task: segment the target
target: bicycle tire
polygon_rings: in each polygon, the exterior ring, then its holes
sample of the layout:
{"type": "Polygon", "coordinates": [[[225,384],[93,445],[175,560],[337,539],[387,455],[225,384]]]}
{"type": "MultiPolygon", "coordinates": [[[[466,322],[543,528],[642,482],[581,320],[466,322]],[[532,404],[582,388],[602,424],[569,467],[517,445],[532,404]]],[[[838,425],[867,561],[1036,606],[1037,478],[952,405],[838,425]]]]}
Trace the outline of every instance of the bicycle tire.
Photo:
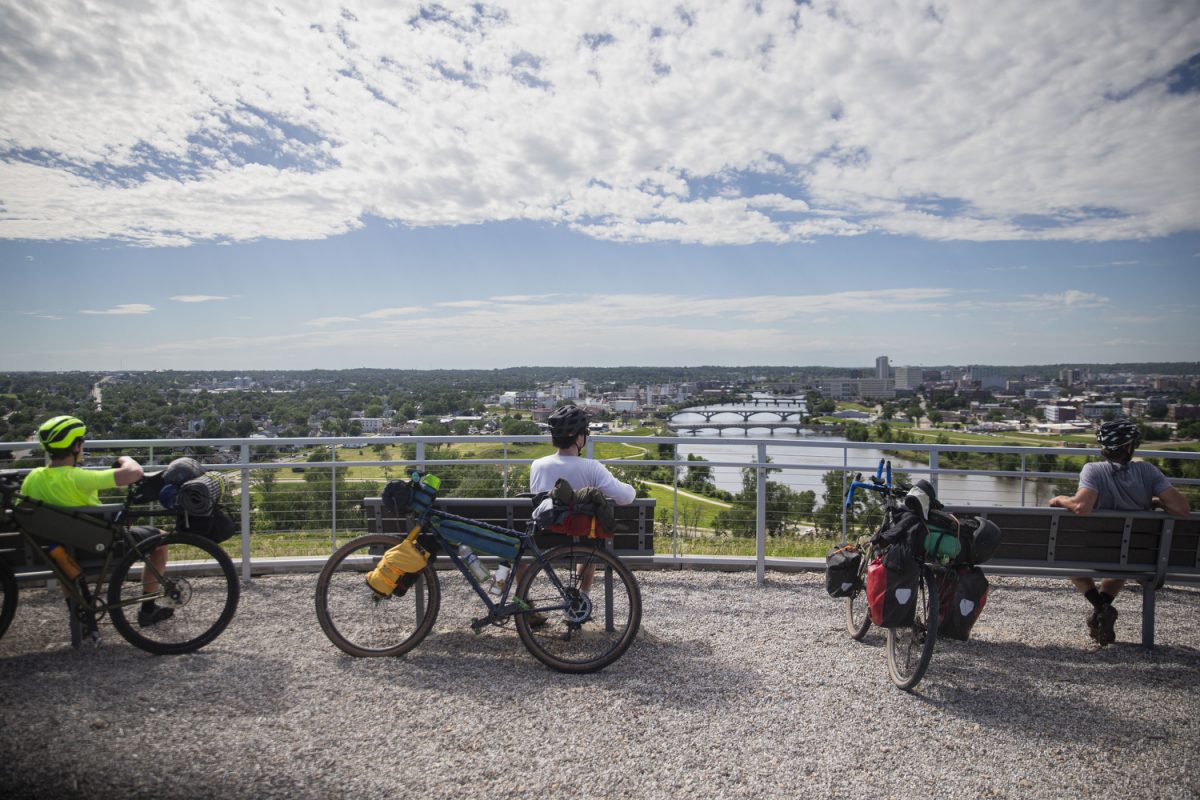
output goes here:
{"type": "Polygon", "coordinates": [[[231,559],[219,545],[202,536],[175,532],[149,538],[127,552],[114,568],[107,592],[108,610],[115,629],[131,644],[153,654],[178,654],[192,652],[210,643],[224,631],[236,612],[240,596],[239,579],[231,559]],[[141,574],[134,574],[134,568],[145,560],[150,551],[161,546],[168,546],[168,561],[164,576],[168,583],[149,596],[143,590],[141,574]],[[143,627],[136,619],[143,599],[155,599],[159,606],[172,609],[171,618],[143,627]]]}
{"type": "Polygon", "coordinates": [[[869,614],[866,589],[866,578],[869,561],[873,556],[871,547],[867,546],[863,552],[858,572],[858,582],[859,588],[850,596],[845,599],[845,621],[847,630],[852,639],[859,641],[864,639],[872,624],[869,614]]]}
{"type": "Polygon", "coordinates": [[[339,548],[331,555],[318,577],[315,601],[317,618],[324,633],[334,645],[353,657],[399,656],[416,647],[428,634],[436,621],[440,607],[440,585],[432,564],[426,564],[419,578],[402,597],[398,592],[384,598],[366,584],[366,572],[374,568],[383,552],[403,541],[403,537],[380,534],[371,534],[354,539],[339,548]]]}
{"type": "Polygon", "coordinates": [[[3,595],[0,599],[0,638],[6,632],[14,617],[19,597],[19,590],[15,575],[10,565],[5,562],[0,562],[0,591],[3,595]]]}
{"type": "Polygon", "coordinates": [[[545,665],[560,672],[579,674],[597,672],[620,658],[633,642],[639,629],[642,612],[640,588],[634,575],[619,558],[597,547],[569,543],[552,549],[543,555],[544,563],[534,562],[528,565],[517,587],[517,599],[546,618],[545,624],[532,626],[528,612],[515,614],[515,623],[519,637],[531,654],[545,665]],[[588,591],[581,589],[583,575],[590,566],[595,568],[594,579],[588,591]]]}
{"type": "Polygon", "coordinates": [[[888,661],[889,676],[898,688],[908,691],[915,687],[924,675],[930,663],[936,642],[940,604],[936,578],[928,566],[922,565],[917,591],[914,620],[910,625],[887,629],[888,661]]]}

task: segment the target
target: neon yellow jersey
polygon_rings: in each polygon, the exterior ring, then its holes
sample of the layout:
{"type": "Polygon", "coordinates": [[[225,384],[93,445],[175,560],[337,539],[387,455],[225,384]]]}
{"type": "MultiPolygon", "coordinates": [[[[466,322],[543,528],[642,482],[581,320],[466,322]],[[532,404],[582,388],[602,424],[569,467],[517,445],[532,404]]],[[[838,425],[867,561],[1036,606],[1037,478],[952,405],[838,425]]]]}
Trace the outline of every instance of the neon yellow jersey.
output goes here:
{"type": "Polygon", "coordinates": [[[64,466],[60,467],[38,467],[28,474],[22,484],[21,493],[27,496],[52,505],[67,507],[100,506],[99,490],[116,488],[115,469],[103,470],[86,470],[81,468],[64,466]]]}

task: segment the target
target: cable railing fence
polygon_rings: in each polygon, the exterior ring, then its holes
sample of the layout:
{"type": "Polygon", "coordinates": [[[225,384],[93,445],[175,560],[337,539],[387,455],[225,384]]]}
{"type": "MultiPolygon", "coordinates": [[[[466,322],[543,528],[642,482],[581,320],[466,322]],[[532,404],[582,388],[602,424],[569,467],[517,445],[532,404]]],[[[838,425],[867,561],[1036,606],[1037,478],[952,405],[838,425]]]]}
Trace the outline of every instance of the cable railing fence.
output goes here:
{"type": "MultiPolygon", "coordinates": [[[[669,564],[698,558],[754,560],[761,580],[767,559],[821,558],[831,545],[877,525],[881,511],[868,497],[847,511],[841,501],[855,473],[873,473],[880,459],[889,459],[902,480],[929,479],[947,504],[985,507],[1044,506],[1054,494],[1073,493],[1081,464],[1098,456],[1095,449],[860,442],[774,437],[763,439],[711,436],[649,437],[614,434],[589,437],[586,454],[604,461],[619,476],[655,500],[655,563],[669,564]]],[[[341,543],[366,531],[363,498],[379,496],[388,481],[416,471],[438,473],[445,497],[512,497],[527,491],[530,462],[554,450],[544,436],[362,436],[355,437],[131,440],[87,441],[85,464],[106,467],[121,453],[132,455],[149,471],[167,466],[174,458],[190,455],[225,478],[227,510],[235,517],[241,535],[224,543],[248,580],[254,570],[319,563],[341,543]]],[[[1200,452],[1143,450],[1138,457],[1155,461],[1183,491],[1200,495],[1200,452]]],[[[0,469],[40,466],[42,454],[30,442],[0,443],[0,469]]],[[[119,491],[101,499],[119,501],[119,491]]]]}

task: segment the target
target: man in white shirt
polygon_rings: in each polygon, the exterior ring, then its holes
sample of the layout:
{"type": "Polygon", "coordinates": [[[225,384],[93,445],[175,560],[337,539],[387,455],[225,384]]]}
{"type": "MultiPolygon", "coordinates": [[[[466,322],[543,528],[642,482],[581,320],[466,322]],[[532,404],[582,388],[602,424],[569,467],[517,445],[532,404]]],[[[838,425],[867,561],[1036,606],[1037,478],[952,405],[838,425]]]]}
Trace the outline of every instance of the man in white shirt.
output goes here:
{"type": "Polygon", "coordinates": [[[530,479],[530,491],[536,494],[552,491],[557,480],[564,477],[574,490],[590,487],[597,488],[619,505],[627,505],[635,499],[636,493],[632,485],[617,480],[604,465],[595,460],[583,458],[582,454],[588,434],[588,414],[575,405],[565,405],[552,413],[548,420],[553,444],[558,448],[558,452],[535,460],[531,466],[530,479]]]}
{"type": "MultiPolygon", "coordinates": [[[[536,495],[552,491],[558,479],[563,478],[576,490],[591,487],[597,488],[618,505],[628,505],[636,498],[636,491],[634,487],[615,478],[601,462],[581,457],[588,436],[588,415],[577,406],[571,404],[560,407],[548,417],[552,441],[559,452],[535,460],[531,466],[530,479],[530,491],[536,495]]],[[[581,591],[590,591],[595,567],[590,565],[581,577],[581,591]]]]}

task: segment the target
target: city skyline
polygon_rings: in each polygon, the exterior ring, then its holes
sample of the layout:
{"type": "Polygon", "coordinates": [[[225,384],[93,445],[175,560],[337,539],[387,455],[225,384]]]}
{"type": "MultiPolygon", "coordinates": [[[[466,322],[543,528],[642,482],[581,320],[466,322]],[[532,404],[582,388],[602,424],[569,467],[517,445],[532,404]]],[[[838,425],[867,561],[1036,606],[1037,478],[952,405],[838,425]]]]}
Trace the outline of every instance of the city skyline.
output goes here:
{"type": "Polygon", "coordinates": [[[81,11],[66,2],[46,2],[36,15],[7,4],[0,129],[0,370],[125,369],[489,368],[528,365],[818,365],[867,368],[884,352],[895,366],[1200,361],[1200,137],[1200,18],[1179,2],[846,6],[836,2],[687,5],[508,3],[405,7],[210,4],[194,14],[102,3],[81,11]]]}

